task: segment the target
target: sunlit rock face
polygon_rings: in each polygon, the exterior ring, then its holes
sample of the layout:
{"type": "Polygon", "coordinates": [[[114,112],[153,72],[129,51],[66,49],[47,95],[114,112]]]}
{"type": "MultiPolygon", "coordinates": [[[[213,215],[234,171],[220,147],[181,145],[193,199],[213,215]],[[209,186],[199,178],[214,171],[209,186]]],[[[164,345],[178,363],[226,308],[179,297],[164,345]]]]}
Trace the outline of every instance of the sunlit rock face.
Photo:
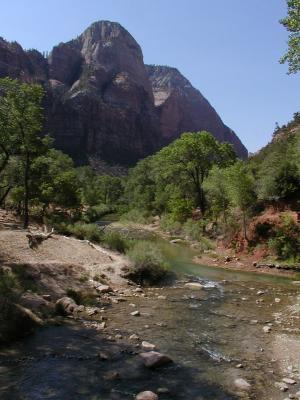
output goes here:
{"type": "Polygon", "coordinates": [[[144,65],[141,48],[135,40],[120,24],[107,21],[101,21],[93,24],[75,39],[55,46],[47,59],[36,50],[24,51],[20,45],[0,39],[0,77],[9,76],[31,82],[41,82],[46,89],[47,95],[45,100],[46,120],[45,130],[54,137],[56,147],[71,155],[78,164],[86,162],[89,157],[103,160],[112,164],[133,165],[140,159],[153,153],[176,138],[184,131],[193,131],[208,130],[219,140],[232,142],[240,157],[246,158],[247,151],[233,131],[224,125],[216,112],[204,97],[174,68],[144,65]]]}
{"type": "Polygon", "coordinates": [[[247,150],[233,131],[224,124],[215,110],[199,91],[193,87],[189,81],[175,68],[163,66],[147,66],[148,75],[152,85],[156,109],[160,122],[160,129],[164,142],[168,143],[176,138],[183,132],[205,130],[212,133],[219,141],[226,141],[232,143],[238,155],[242,158],[247,158],[247,150]]]}

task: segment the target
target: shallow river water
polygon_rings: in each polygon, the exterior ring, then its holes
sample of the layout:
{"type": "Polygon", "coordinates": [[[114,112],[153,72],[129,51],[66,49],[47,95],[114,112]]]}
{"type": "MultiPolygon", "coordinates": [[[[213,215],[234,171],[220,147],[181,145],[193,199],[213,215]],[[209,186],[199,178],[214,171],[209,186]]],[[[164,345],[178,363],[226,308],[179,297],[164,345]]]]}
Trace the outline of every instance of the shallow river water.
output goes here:
{"type": "Polygon", "coordinates": [[[100,333],[84,327],[79,323],[71,320],[67,325],[47,328],[22,342],[0,351],[0,399],[32,400],[47,399],[63,400],[74,399],[133,399],[135,394],[143,390],[156,390],[167,387],[168,393],[159,394],[159,400],[176,399],[194,400],[211,399],[286,399],[300,390],[300,289],[289,279],[276,276],[234,272],[196,265],[192,261],[193,252],[189,248],[160,241],[160,245],[174,270],[182,276],[169,287],[145,289],[145,297],[137,296],[125,297],[126,301],[107,306],[104,314],[107,318],[107,332],[100,333]],[[146,370],[141,364],[138,354],[140,347],[134,342],[128,346],[128,337],[133,334],[155,345],[158,350],[167,354],[174,360],[174,364],[159,370],[146,370]],[[287,392],[283,393],[274,385],[284,378],[293,378],[297,384],[288,386],[287,392]],[[206,287],[199,291],[187,289],[184,285],[187,280],[200,282],[206,287]],[[248,391],[241,390],[234,382],[242,377],[251,385],[248,391]],[[134,310],[140,311],[141,315],[137,317],[129,315],[134,310]],[[99,357],[99,352],[105,353],[105,357],[99,357]],[[271,332],[265,332],[267,326],[271,332]]]}

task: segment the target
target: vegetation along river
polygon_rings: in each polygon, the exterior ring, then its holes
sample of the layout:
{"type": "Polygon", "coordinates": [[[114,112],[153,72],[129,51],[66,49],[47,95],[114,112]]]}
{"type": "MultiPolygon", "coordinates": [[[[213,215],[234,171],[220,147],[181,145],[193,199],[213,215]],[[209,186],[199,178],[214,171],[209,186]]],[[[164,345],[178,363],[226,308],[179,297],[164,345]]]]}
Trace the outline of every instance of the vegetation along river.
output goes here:
{"type": "Polygon", "coordinates": [[[136,394],[144,390],[151,390],[159,394],[159,399],[187,400],[218,399],[286,399],[300,391],[300,287],[294,284],[292,279],[274,276],[235,272],[201,266],[192,263],[193,251],[182,245],[174,245],[159,239],[159,244],[174,271],[179,274],[178,280],[166,287],[144,289],[145,296],[125,296],[125,300],[105,307],[103,313],[107,318],[107,331],[98,332],[71,318],[64,324],[43,329],[33,336],[0,352],[0,400],[79,399],[133,399],[136,394]],[[141,365],[139,358],[140,342],[128,339],[133,333],[141,339],[156,345],[157,350],[167,354],[173,359],[174,363],[156,370],[148,370],[141,365]],[[204,289],[192,290],[184,285],[188,281],[203,283],[204,289]],[[132,310],[139,310],[140,316],[131,316],[132,310]],[[295,384],[281,382],[286,378],[294,380],[295,384]]]}

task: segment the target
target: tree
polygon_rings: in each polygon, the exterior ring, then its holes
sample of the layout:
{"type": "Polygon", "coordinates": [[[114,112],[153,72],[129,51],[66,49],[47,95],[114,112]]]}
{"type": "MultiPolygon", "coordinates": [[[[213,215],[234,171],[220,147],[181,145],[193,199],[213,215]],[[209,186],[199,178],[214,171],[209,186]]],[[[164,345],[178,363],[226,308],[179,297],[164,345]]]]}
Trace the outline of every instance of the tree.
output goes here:
{"type": "Polygon", "coordinates": [[[254,203],[256,199],[254,188],[254,184],[252,176],[247,169],[246,165],[239,161],[227,169],[227,183],[228,191],[232,204],[239,208],[241,210],[243,217],[243,224],[244,238],[247,239],[246,222],[246,217],[247,213],[251,207],[254,203]]]}
{"type": "Polygon", "coordinates": [[[44,90],[40,85],[23,83],[9,78],[0,80],[0,86],[3,98],[2,103],[8,111],[7,117],[0,115],[2,128],[5,136],[10,140],[10,133],[13,133],[15,144],[15,152],[18,156],[22,165],[23,191],[23,204],[24,228],[27,228],[29,223],[29,202],[31,194],[30,189],[31,167],[35,158],[44,153],[48,148],[50,143],[49,138],[41,136],[43,121],[43,112],[41,104],[44,96],[44,90]]]}
{"type": "Polygon", "coordinates": [[[78,208],[80,204],[79,187],[79,182],[76,170],[73,164],[73,160],[67,155],[58,150],[51,149],[44,155],[40,156],[33,160],[31,170],[31,185],[32,201],[42,205],[43,210],[46,210],[50,203],[60,207],[73,209],[78,208]]]}
{"type": "Polygon", "coordinates": [[[196,207],[199,207],[203,215],[206,209],[205,198],[203,187],[204,180],[208,175],[213,165],[226,166],[230,165],[235,161],[236,157],[231,145],[227,144],[220,144],[209,132],[203,131],[196,133],[184,133],[181,137],[159,152],[157,156],[164,161],[165,166],[168,171],[167,177],[173,180],[176,184],[188,186],[192,189],[190,194],[194,197],[196,207]]]}
{"type": "Polygon", "coordinates": [[[280,63],[288,63],[289,68],[288,73],[290,74],[298,72],[300,69],[300,0],[287,0],[288,13],[286,17],[279,21],[286,28],[289,33],[288,44],[288,49],[285,55],[281,58],[280,63]]]}
{"type": "Polygon", "coordinates": [[[213,217],[217,219],[220,215],[224,217],[225,224],[227,220],[227,215],[228,209],[230,205],[230,198],[228,192],[228,188],[226,170],[218,167],[214,166],[210,172],[208,177],[204,183],[204,189],[207,195],[209,203],[210,210],[212,211],[213,217]]]}

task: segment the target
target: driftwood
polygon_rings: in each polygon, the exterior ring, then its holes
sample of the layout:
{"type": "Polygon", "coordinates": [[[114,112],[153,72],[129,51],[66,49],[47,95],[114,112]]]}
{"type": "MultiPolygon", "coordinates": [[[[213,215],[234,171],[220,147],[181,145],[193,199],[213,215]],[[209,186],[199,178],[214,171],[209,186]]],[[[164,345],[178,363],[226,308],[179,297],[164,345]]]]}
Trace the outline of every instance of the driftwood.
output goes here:
{"type": "Polygon", "coordinates": [[[44,233],[40,232],[35,232],[37,233],[31,232],[29,229],[29,233],[25,236],[28,238],[28,243],[30,248],[32,249],[36,248],[44,241],[51,237],[54,232],[54,229],[52,228],[51,232],[47,232],[47,230],[44,226],[44,233]]]}

